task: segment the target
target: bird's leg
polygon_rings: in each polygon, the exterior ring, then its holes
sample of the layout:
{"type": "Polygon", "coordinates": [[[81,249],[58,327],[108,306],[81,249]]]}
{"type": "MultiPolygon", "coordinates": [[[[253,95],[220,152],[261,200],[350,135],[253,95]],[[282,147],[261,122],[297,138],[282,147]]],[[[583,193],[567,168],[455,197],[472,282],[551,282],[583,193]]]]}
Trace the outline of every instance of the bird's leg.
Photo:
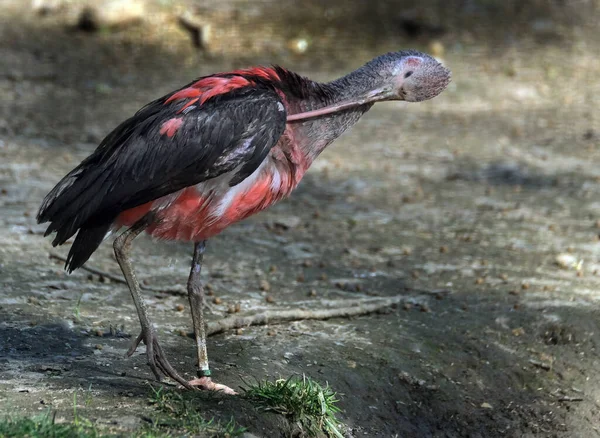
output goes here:
{"type": "Polygon", "coordinates": [[[208,362],[206,345],[204,315],[203,308],[205,303],[203,289],[200,279],[201,270],[205,248],[205,241],[194,243],[194,251],[190,273],[187,286],[188,290],[188,296],[191,309],[195,339],[196,339],[198,359],[198,377],[207,377],[211,375],[208,362]]]}
{"type": "Polygon", "coordinates": [[[140,342],[144,340],[149,365],[157,380],[162,380],[159,371],[172,378],[185,387],[191,388],[187,381],[180,376],[167,360],[160,345],[154,328],[149,318],[147,308],[141,294],[141,290],[137,279],[129,256],[131,249],[132,242],[148,225],[148,218],[143,218],[116,238],[113,245],[116,258],[124,276],[131,293],[139,318],[141,326],[141,332],[127,352],[127,356],[131,356],[135,351],[140,342]]]}
{"type": "Polygon", "coordinates": [[[194,243],[194,251],[188,283],[188,295],[192,316],[194,333],[196,342],[198,359],[198,378],[187,383],[190,385],[197,386],[204,390],[221,391],[227,394],[236,394],[236,392],[227,386],[215,383],[211,379],[211,374],[208,362],[207,353],[204,314],[204,293],[202,284],[200,280],[201,270],[205,248],[205,241],[194,243]]]}

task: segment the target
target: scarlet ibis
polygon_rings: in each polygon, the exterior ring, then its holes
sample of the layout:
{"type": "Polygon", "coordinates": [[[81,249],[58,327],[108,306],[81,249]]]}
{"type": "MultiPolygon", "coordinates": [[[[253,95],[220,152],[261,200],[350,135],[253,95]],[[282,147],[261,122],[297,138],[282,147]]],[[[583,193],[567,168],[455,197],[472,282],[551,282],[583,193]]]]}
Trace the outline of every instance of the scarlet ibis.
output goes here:
{"type": "Polygon", "coordinates": [[[70,273],[84,264],[109,232],[128,227],[114,242],[115,255],[131,292],[141,324],[141,332],[128,351],[129,357],[144,341],[149,366],[159,381],[162,373],[186,387],[235,393],[229,387],[213,382],[207,357],[203,310],[204,298],[200,275],[206,240],[233,224],[268,207],[291,193],[316,157],[377,102],[389,100],[421,101],[438,96],[450,82],[451,73],[431,56],[410,50],[390,53],[378,57],[345,76],[328,83],[318,83],[278,66],[252,68],[202,77],[148,104],[113,130],[90,156],[64,177],[44,199],[37,217],[39,223],[50,222],[45,235],[56,232],[52,245],[61,245],[77,233],[68,255],[65,267],[70,273]],[[198,357],[197,378],[187,382],[166,359],[149,316],[129,256],[133,239],[144,231],[155,238],[194,242],[192,264],[187,286],[198,357]]]}

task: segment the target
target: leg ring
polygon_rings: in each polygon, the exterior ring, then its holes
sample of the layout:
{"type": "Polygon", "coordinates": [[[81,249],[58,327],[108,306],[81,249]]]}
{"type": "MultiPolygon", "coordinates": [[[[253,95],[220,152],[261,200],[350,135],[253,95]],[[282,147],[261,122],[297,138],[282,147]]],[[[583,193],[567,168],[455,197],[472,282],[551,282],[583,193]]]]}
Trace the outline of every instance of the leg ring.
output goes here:
{"type": "Polygon", "coordinates": [[[211,370],[209,369],[200,369],[198,370],[197,371],[197,377],[201,378],[204,377],[210,377],[211,375],[211,370]]]}

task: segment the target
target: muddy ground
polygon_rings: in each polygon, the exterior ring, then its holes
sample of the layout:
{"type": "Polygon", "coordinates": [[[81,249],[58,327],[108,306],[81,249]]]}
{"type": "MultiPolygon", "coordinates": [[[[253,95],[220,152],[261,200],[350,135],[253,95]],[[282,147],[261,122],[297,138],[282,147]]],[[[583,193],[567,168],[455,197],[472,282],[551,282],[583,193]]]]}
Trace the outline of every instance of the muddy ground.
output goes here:
{"type": "MultiPolygon", "coordinates": [[[[148,413],[148,371],[143,350],[124,360],[130,338],[110,335],[111,328],[135,337],[139,326],[127,288],[80,270],[69,276],[48,253],[66,254],[68,247],[53,249],[34,218],[41,199],[63,175],[88,154],[111,128],[145,103],[202,74],[273,61],[320,80],[331,79],[385,51],[408,47],[436,51],[453,71],[453,83],[442,96],[422,104],[385,103],[377,106],[352,130],[321,156],[292,197],[266,212],[233,227],[209,242],[204,276],[222,302],[214,307],[211,321],[225,316],[229,305],[240,303],[242,313],[279,309],[324,307],[323,300],[402,295],[406,303],[383,313],[352,319],[288,323],[210,337],[209,354],[216,380],[237,388],[245,381],[302,374],[330,384],[339,394],[348,436],[455,437],[590,437],[600,435],[599,309],[600,305],[600,120],[597,98],[600,93],[598,2],[467,2],[382,2],[375,8],[364,2],[206,2],[200,10],[190,2],[148,1],[142,23],[87,32],[72,28],[79,2],[45,2],[52,7],[35,11],[30,2],[4,0],[0,18],[0,414],[31,415],[50,408],[66,419],[72,414],[74,392],[86,399],[79,411],[99,424],[124,434],[139,427],[148,413]],[[202,50],[192,46],[190,35],[177,24],[177,16],[190,11],[211,33],[202,50]],[[427,292],[441,288],[451,292],[442,296],[427,292]]],[[[146,293],[164,347],[180,371],[193,378],[193,341],[178,334],[191,328],[186,298],[162,293],[146,293]]],[[[156,286],[186,284],[191,244],[154,242],[144,237],[136,242],[135,261],[139,276],[156,286]]],[[[259,414],[247,401],[206,398],[206,417],[234,418],[256,436],[272,437],[285,433],[278,418],[259,414]]],[[[87,264],[118,274],[108,241],[87,264]]]]}

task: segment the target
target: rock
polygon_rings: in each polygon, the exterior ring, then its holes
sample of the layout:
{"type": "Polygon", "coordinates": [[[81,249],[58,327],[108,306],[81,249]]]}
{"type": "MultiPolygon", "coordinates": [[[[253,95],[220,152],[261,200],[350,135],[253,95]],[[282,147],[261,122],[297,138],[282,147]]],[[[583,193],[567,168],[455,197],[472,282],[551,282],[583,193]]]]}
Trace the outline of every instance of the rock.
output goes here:
{"type": "Polygon", "coordinates": [[[445,33],[445,29],[440,26],[432,25],[423,21],[419,18],[410,13],[409,13],[398,22],[400,26],[406,35],[410,38],[416,38],[424,36],[436,37],[445,33]]]}
{"type": "Polygon", "coordinates": [[[309,46],[308,40],[305,38],[296,38],[291,40],[290,40],[287,45],[290,51],[297,55],[305,54],[309,46]]]}
{"type": "Polygon", "coordinates": [[[145,3],[140,0],[132,0],[128,1],[122,0],[108,0],[106,1],[100,1],[91,3],[83,8],[78,15],[77,22],[77,28],[84,31],[96,31],[102,28],[122,28],[137,24],[143,20],[145,13],[145,3]]]}
{"type": "Polygon", "coordinates": [[[571,254],[567,253],[562,253],[557,255],[555,259],[555,264],[559,267],[563,269],[575,269],[578,264],[577,258],[571,254]]]}
{"type": "Polygon", "coordinates": [[[275,227],[278,227],[283,229],[286,230],[298,227],[301,223],[301,219],[297,216],[290,216],[286,217],[283,217],[276,219],[273,223],[275,227]]]}
{"type": "Polygon", "coordinates": [[[445,48],[443,44],[438,40],[433,40],[429,45],[429,49],[432,55],[437,58],[441,58],[444,54],[445,52],[445,48]]]}
{"type": "Polygon", "coordinates": [[[285,246],[283,249],[287,257],[293,260],[296,259],[312,258],[315,256],[312,252],[313,249],[312,246],[306,243],[293,243],[285,246]]]}
{"type": "Polygon", "coordinates": [[[516,85],[511,91],[512,96],[517,100],[522,101],[526,101],[539,100],[540,96],[535,86],[531,85],[516,85]]]}
{"type": "Polygon", "coordinates": [[[531,30],[537,33],[542,33],[544,34],[553,32],[555,28],[555,24],[552,20],[548,19],[538,18],[531,22],[530,25],[531,30]]]}
{"type": "Polygon", "coordinates": [[[56,13],[62,11],[66,6],[66,0],[32,0],[31,7],[36,14],[43,15],[48,15],[56,13]]]}
{"type": "Polygon", "coordinates": [[[525,330],[521,327],[520,327],[512,330],[512,334],[517,337],[519,336],[523,336],[525,334],[525,330]]]}
{"type": "Polygon", "coordinates": [[[203,50],[209,50],[212,33],[212,28],[210,24],[206,22],[200,17],[187,12],[186,12],[178,17],[178,24],[189,33],[194,47],[203,50]]]}
{"type": "Polygon", "coordinates": [[[598,135],[594,129],[591,128],[587,130],[586,131],[583,135],[583,139],[586,140],[594,140],[598,135]]]}

